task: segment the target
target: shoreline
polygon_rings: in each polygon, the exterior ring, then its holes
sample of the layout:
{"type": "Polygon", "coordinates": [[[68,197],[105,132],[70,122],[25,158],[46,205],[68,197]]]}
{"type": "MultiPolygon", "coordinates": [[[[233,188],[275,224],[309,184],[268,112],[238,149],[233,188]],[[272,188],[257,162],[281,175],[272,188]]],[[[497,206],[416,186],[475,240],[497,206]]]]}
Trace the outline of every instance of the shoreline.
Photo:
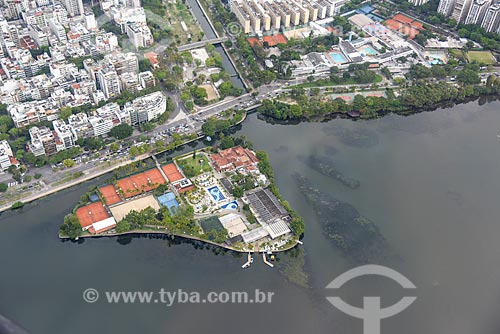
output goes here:
{"type": "MultiPolygon", "coordinates": [[[[425,106],[415,108],[410,106],[404,105],[402,109],[398,110],[383,110],[375,111],[376,114],[363,117],[363,115],[360,110],[351,110],[348,112],[334,111],[327,113],[310,116],[302,116],[284,119],[276,117],[271,114],[260,112],[257,107],[256,112],[267,121],[271,123],[287,125],[288,124],[297,124],[303,122],[316,122],[329,121],[338,118],[354,120],[375,120],[392,114],[402,116],[409,116],[425,112],[431,112],[436,111],[439,109],[448,109],[458,105],[469,103],[483,99],[487,99],[485,103],[500,101],[500,95],[496,93],[487,92],[489,93],[480,93],[476,97],[475,95],[466,97],[464,99],[444,100],[431,107],[425,106]]],[[[473,87],[486,87],[481,85],[473,87]]]]}
{"type": "MultiPolygon", "coordinates": [[[[0,206],[0,214],[5,211],[13,210],[12,205],[17,202],[22,202],[24,205],[33,202],[37,200],[51,195],[79,184],[93,179],[113,171],[116,169],[134,162],[145,160],[153,155],[161,154],[167,152],[168,150],[151,153],[146,153],[136,157],[132,160],[128,159],[120,163],[90,174],[90,173],[79,178],[72,180],[67,183],[54,187],[54,188],[31,195],[25,198],[21,198],[9,204],[0,206]]],[[[201,135],[194,139],[191,139],[173,148],[173,150],[180,148],[193,142],[201,139],[205,137],[205,135],[201,135]]],[[[231,128],[240,125],[246,118],[249,112],[245,112],[242,120],[232,126],[231,128]]]]}
{"type": "MultiPolygon", "coordinates": [[[[266,252],[262,250],[244,250],[235,248],[227,245],[216,243],[212,241],[189,235],[176,233],[172,234],[164,229],[155,229],[153,228],[149,230],[133,230],[125,232],[120,233],[114,232],[105,234],[93,235],[88,234],[79,236],[78,238],[90,239],[95,238],[109,238],[122,236],[129,235],[146,235],[150,234],[159,235],[172,236],[185,239],[192,241],[197,241],[221,248],[239,253],[249,253],[256,254],[266,252]]],[[[300,243],[296,239],[293,244],[289,246],[282,249],[276,251],[272,251],[272,253],[279,253],[283,252],[288,251],[294,248],[300,243]]],[[[76,240],[69,237],[65,236],[58,235],[59,239],[63,240],[76,241],[76,240]]]]}

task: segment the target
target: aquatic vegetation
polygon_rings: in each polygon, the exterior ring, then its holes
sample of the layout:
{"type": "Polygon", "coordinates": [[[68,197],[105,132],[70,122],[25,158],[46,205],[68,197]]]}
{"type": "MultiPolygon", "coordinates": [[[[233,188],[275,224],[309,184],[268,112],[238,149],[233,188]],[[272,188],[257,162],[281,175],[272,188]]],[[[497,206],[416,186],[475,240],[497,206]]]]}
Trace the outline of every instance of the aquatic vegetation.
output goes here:
{"type": "Polygon", "coordinates": [[[315,155],[311,155],[306,157],[299,156],[299,159],[308,165],[309,167],[326,176],[328,176],[339,181],[344,185],[352,189],[356,189],[360,186],[360,182],[358,180],[350,178],[346,176],[335,168],[333,160],[325,156],[315,155]]]}
{"type": "Polygon", "coordinates": [[[370,220],[359,213],[354,206],[348,203],[342,202],[312,186],[307,178],[295,173],[294,178],[307,201],[314,209],[322,226],[323,231],[326,237],[330,239],[350,260],[360,263],[370,263],[378,261],[389,255],[389,245],[376,225],[370,220]]]}

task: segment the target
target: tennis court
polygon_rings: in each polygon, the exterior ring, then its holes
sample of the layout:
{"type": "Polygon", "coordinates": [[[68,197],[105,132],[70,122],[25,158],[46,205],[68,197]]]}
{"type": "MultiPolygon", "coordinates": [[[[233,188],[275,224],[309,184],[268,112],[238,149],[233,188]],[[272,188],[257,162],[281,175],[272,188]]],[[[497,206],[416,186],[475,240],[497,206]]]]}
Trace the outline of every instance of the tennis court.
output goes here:
{"type": "Polygon", "coordinates": [[[163,170],[167,177],[170,182],[175,182],[184,178],[184,176],[183,176],[175,165],[176,164],[171,163],[163,166],[162,165],[162,170],[163,170]]]}
{"type": "Polygon", "coordinates": [[[124,198],[129,198],[145,192],[147,192],[157,188],[157,187],[166,182],[160,172],[155,168],[149,170],[117,181],[117,185],[123,192],[124,198]]]}
{"type": "Polygon", "coordinates": [[[202,218],[199,222],[204,232],[209,232],[212,230],[221,229],[219,228],[224,228],[220,221],[219,221],[218,217],[214,216],[213,216],[203,219],[202,218]]]}
{"type": "Polygon", "coordinates": [[[117,203],[121,201],[121,199],[113,185],[109,185],[104,187],[99,188],[99,192],[100,191],[106,205],[112,205],[117,203]]]}
{"type": "Polygon", "coordinates": [[[110,217],[105,208],[102,202],[96,202],[86,206],[78,208],[76,212],[76,215],[79,221],[82,228],[86,228],[96,222],[101,221],[105,219],[110,217]]]}

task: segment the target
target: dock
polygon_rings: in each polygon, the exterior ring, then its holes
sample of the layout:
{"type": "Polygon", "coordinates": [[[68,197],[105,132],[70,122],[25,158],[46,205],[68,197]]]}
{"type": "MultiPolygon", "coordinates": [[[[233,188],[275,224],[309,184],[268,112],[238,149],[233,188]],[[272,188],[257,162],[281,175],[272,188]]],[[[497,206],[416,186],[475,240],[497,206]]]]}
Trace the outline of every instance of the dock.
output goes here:
{"type": "Polygon", "coordinates": [[[266,253],[264,252],[262,252],[263,262],[272,268],[275,266],[267,260],[266,253]]]}
{"type": "Polygon", "coordinates": [[[250,252],[248,253],[247,262],[242,265],[243,270],[244,269],[249,268],[251,264],[252,264],[254,259],[251,257],[251,253],[250,252]]]}

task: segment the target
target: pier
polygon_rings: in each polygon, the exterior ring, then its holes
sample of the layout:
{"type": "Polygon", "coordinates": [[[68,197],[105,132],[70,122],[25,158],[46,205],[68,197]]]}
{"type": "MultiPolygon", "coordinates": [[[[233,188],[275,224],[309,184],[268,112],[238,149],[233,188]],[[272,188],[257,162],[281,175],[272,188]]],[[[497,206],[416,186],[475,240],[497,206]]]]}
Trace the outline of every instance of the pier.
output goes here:
{"type": "Polygon", "coordinates": [[[266,254],[267,253],[263,252],[262,253],[263,262],[272,268],[275,266],[267,260],[266,254]]]}
{"type": "Polygon", "coordinates": [[[245,269],[249,267],[253,263],[253,259],[250,252],[248,253],[247,262],[242,265],[242,268],[245,269]]]}

